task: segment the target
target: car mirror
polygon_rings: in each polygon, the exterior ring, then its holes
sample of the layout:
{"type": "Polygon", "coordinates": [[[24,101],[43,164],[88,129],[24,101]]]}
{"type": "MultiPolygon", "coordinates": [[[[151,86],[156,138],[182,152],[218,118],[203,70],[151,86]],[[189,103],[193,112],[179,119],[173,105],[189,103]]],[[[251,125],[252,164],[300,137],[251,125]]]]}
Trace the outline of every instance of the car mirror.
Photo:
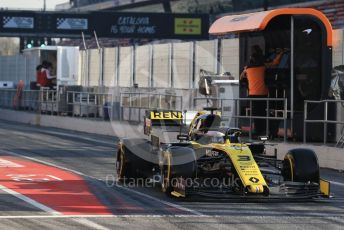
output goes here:
{"type": "Polygon", "coordinates": [[[179,134],[181,135],[177,135],[177,139],[180,141],[189,141],[189,136],[184,134],[179,134]]]}
{"type": "Polygon", "coordinates": [[[259,136],[259,138],[258,136],[259,140],[264,142],[268,140],[269,139],[268,136],[259,136]]]}
{"type": "Polygon", "coordinates": [[[206,96],[211,94],[211,90],[210,86],[211,82],[207,77],[201,77],[199,81],[199,90],[200,94],[204,95],[206,96]]]}

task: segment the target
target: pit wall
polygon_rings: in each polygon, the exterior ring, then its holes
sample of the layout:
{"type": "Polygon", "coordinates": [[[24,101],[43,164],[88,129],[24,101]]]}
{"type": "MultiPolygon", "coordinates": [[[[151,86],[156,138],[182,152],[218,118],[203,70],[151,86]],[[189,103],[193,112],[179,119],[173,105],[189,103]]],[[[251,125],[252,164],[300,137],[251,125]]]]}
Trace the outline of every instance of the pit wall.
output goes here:
{"type": "MultiPolygon", "coordinates": [[[[126,122],[114,121],[111,122],[107,121],[97,121],[71,117],[63,117],[37,114],[19,111],[0,109],[0,120],[14,121],[44,127],[51,127],[96,134],[115,136],[120,138],[124,137],[133,138],[147,138],[143,134],[143,126],[140,124],[132,124],[126,122]]],[[[268,147],[267,152],[269,153],[273,153],[276,147],[278,151],[278,159],[283,159],[288,150],[294,148],[308,148],[313,149],[316,153],[321,167],[339,170],[344,170],[344,165],[343,148],[338,148],[321,145],[315,145],[307,144],[307,145],[296,143],[280,143],[276,146],[268,147]]]]}
{"type": "Polygon", "coordinates": [[[124,122],[116,121],[105,121],[93,120],[82,118],[69,117],[65,116],[60,116],[44,115],[37,113],[32,113],[20,111],[10,110],[4,109],[0,109],[0,122],[11,121],[44,127],[51,127],[58,128],[75,131],[104,135],[122,137],[144,137],[143,132],[143,125],[132,124],[124,122]]]}
{"type": "Polygon", "coordinates": [[[282,160],[287,152],[291,149],[296,148],[306,148],[311,149],[316,153],[320,167],[325,168],[335,169],[340,171],[344,170],[343,148],[330,147],[328,146],[316,144],[317,145],[309,144],[304,144],[288,142],[289,143],[278,143],[278,145],[273,147],[268,147],[267,150],[268,153],[273,153],[275,147],[277,150],[277,158],[282,160]]]}

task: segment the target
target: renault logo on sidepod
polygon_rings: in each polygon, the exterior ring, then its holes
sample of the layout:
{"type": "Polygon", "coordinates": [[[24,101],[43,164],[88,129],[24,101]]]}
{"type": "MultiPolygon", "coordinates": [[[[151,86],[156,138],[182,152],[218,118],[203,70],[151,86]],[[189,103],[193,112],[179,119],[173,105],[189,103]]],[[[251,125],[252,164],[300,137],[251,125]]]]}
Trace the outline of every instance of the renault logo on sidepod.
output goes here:
{"type": "Polygon", "coordinates": [[[249,178],[250,181],[254,183],[260,182],[259,181],[259,179],[255,177],[253,177],[249,178]]]}

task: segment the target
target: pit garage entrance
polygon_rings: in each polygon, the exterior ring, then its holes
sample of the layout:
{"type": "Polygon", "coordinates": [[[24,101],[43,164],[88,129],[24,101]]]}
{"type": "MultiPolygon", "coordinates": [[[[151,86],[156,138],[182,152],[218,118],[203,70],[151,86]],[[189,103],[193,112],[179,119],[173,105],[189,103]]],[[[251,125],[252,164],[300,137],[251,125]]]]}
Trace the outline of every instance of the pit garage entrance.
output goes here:
{"type": "MultiPolygon", "coordinates": [[[[332,56],[332,27],[328,19],[319,11],[307,8],[286,8],[247,14],[226,16],[215,21],[208,32],[213,35],[225,35],[229,33],[235,33],[239,35],[240,49],[240,72],[244,69],[250,59],[252,46],[257,45],[262,49],[266,62],[272,61],[278,53],[283,53],[277,65],[265,68],[265,83],[269,90],[267,101],[273,98],[286,98],[287,104],[286,115],[288,119],[287,132],[289,138],[300,140],[303,138],[303,124],[304,100],[322,100],[327,98],[331,78],[332,56]]],[[[319,141],[323,139],[322,134],[322,124],[310,124],[312,132],[307,140],[319,141]]],[[[274,136],[284,129],[280,121],[270,120],[266,130],[267,134],[274,136]]],[[[308,109],[311,118],[319,120],[324,117],[322,105],[318,104],[308,109]]],[[[269,103],[266,114],[278,114],[279,111],[283,113],[283,104],[277,101],[269,103]]],[[[239,94],[240,98],[248,98],[247,82],[241,81],[239,94]]],[[[240,104],[240,114],[253,114],[248,112],[250,100],[240,104]]],[[[328,140],[333,139],[335,134],[329,126],[328,131],[328,140]]],[[[248,126],[243,120],[238,126],[248,126]]],[[[328,108],[334,111],[327,114],[335,115],[334,108],[328,108]]],[[[254,129],[250,124],[248,129],[254,129]]]]}

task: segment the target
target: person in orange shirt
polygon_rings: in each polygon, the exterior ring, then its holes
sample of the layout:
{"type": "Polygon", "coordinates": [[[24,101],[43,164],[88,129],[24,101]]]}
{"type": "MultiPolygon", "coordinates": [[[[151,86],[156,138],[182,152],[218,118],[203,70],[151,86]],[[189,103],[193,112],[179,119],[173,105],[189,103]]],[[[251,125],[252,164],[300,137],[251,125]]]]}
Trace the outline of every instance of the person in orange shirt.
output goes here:
{"type": "Polygon", "coordinates": [[[36,68],[36,86],[39,88],[42,84],[43,79],[41,74],[41,70],[43,66],[41,65],[43,64],[39,64],[36,68]]]}
{"type": "MultiPolygon", "coordinates": [[[[265,83],[265,71],[267,67],[278,65],[280,61],[283,54],[282,52],[276,55],[273,61],[266,64],[262,49],[257,45],[251,46],[251,55],[249,61],[245,67],[243,71],[240,76],[240,80],[247,79],[248,83],[248,96],[251,98],[268,98],[269,89],[265,83]]],[[[251,116],[266,116],[266,101],[262,100],[256,101],[252,100],[252,109],[251,116]]],[[[254,119],[255,131],[255,135],[265,135],[266,127],[266,120],[262,119],[254,119]]]]}

